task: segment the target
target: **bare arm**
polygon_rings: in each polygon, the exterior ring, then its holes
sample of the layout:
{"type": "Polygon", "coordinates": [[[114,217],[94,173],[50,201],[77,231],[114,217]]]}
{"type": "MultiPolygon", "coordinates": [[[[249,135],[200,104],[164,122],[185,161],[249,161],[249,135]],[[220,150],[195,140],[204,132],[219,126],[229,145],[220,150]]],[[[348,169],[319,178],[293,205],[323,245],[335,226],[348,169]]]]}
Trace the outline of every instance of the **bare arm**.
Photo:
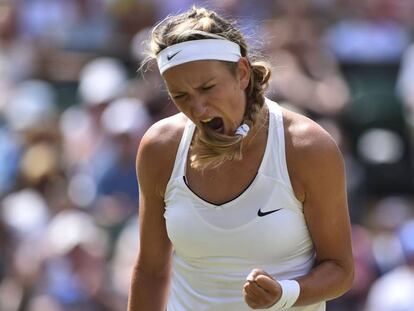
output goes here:
{"type": "Polygon", "coordinates": [[[174,144],[174,140],[167,142],[171,136],[163,130],[151,128],[141,141],[137,157],[137,171],[140,188],[140,205],[139,210],[140,232],[140,249],[137,261],[134,267],[128,305],[128,311],[165,311],[167,301],[170,277],[172,245],[167,235],[164,214],[164,192],[171,172],[173,160],[168,157],[172,154],[170,146],[174,144]]]}
{"type": "Polygon", "coordinates": [[[329,300],[337,297],[349,290],[352,284],[354,271],[353,262],[349,216],[347,204],[344,166],[341,154],[333,140],[321,129],[317,125],[311,124],[307,136],[312,146],[299,147],[299,156],[306,157],[306,161],[296,161],[301,164],[296,166],[301,172],[298,181],[303,187],[303,200],[305,217],[316,251],[316,265],[308,274],[298,280],[301,287],[301,293],[295,305],[305,305],[315,303],[322,300],[329,300]]]}
{"type": "MultiPolygon", "coordinates": [[[[351,287],[353,279],[353,259],[351,245],[350,223],[348,213],[346,196],[344,167],[342,157],[336,145],[327,133],[310,120],[300,117],[300,122],[287,122],[286,127],[290,129],[286,136],[286,147],[289,171],[296,196],[303,203],[305,217],[316,252],[316,260],[315,267],[306,275],[298,279],[301,290],[295,306],[307,305],[335,298],[343,294],[351,287]]],[[[280,299],[281,293],[281,286],[265,271],[254,269],[243,287],[246,303],[253,308],[268,308],[280,299]]],[[[287,113],[291,117],[296,120],[297,116],[287,113]]]]}

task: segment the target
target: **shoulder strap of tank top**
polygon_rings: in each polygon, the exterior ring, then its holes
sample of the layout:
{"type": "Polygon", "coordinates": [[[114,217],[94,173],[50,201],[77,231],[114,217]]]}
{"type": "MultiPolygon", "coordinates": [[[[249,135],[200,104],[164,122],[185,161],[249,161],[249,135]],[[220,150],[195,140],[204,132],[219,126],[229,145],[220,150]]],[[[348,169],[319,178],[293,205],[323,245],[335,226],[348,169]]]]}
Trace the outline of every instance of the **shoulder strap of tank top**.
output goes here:
{"type": "Polygon", "coordinates": [[[188,151],[190,146],[193,135],[195,128],[195,124],[188,120],[185,126],[180,142],[177,152],[172,173],[171,175],[171,179],[176,179],[174,178],[181,177],[185,175],[185,171],[187,160],[188,151]]]}
{"type": "Polygon", "coordinates": [[[282,110],[279,104],[270,100],[266,98],[266,103],[268,107],[269,111],[269,117],[274,121],[269,123],[269,136],[272,132],[272,135],[269,148],[271,148],[271,153],[274,157],[270,164],[270,165],[275,166],[269,170],[276,173],[280,179],[289,185],[291,184],[287,166],[286,158],[285,143],[285,135],[282,110]],[[272,127],[270,127],[272,122],[272,127]]]}

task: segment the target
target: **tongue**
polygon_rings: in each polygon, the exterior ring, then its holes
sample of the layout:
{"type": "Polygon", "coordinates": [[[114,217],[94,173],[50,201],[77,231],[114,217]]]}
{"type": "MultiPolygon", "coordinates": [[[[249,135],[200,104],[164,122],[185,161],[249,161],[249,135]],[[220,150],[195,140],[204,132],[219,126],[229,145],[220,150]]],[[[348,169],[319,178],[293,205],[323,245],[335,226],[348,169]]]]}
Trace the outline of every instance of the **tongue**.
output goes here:
{"type": "Polygon", "coordinates": [[[217,117],[214,118],[206,124],[209,128],[215,131],[216,131],[220,130],[223,126],[223,120],[221,118],[217,117]]]}

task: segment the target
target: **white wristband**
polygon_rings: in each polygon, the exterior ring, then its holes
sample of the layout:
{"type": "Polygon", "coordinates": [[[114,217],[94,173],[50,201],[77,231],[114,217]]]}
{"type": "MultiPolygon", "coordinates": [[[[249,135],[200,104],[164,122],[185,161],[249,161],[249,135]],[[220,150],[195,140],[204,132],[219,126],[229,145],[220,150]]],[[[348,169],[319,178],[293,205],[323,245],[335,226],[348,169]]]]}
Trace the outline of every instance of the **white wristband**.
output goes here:
{"type": "Polygon", "coordinates": [[[288,309],[294,305],[298,298],[300,293],[300,287],[299,283],[295,280],[284,280],[280,281],[277,281],[280,285],[282,289],[282,293],[280,299],[272,306],[267,310],[276,311],[286,310],[288,309]]]}

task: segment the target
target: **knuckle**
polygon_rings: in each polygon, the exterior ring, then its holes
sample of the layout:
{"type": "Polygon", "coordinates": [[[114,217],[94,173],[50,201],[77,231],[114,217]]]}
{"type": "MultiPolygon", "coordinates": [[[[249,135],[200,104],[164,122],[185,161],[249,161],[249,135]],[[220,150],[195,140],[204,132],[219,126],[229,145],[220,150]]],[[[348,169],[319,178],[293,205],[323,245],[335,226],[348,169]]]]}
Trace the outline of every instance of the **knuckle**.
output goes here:
{"type": "Polygon", "coordinates": [[[256,268],[252,270],[255,272],[253,273],[260,274],[264,272],[262,269],[260,269],[256,268]]]}

